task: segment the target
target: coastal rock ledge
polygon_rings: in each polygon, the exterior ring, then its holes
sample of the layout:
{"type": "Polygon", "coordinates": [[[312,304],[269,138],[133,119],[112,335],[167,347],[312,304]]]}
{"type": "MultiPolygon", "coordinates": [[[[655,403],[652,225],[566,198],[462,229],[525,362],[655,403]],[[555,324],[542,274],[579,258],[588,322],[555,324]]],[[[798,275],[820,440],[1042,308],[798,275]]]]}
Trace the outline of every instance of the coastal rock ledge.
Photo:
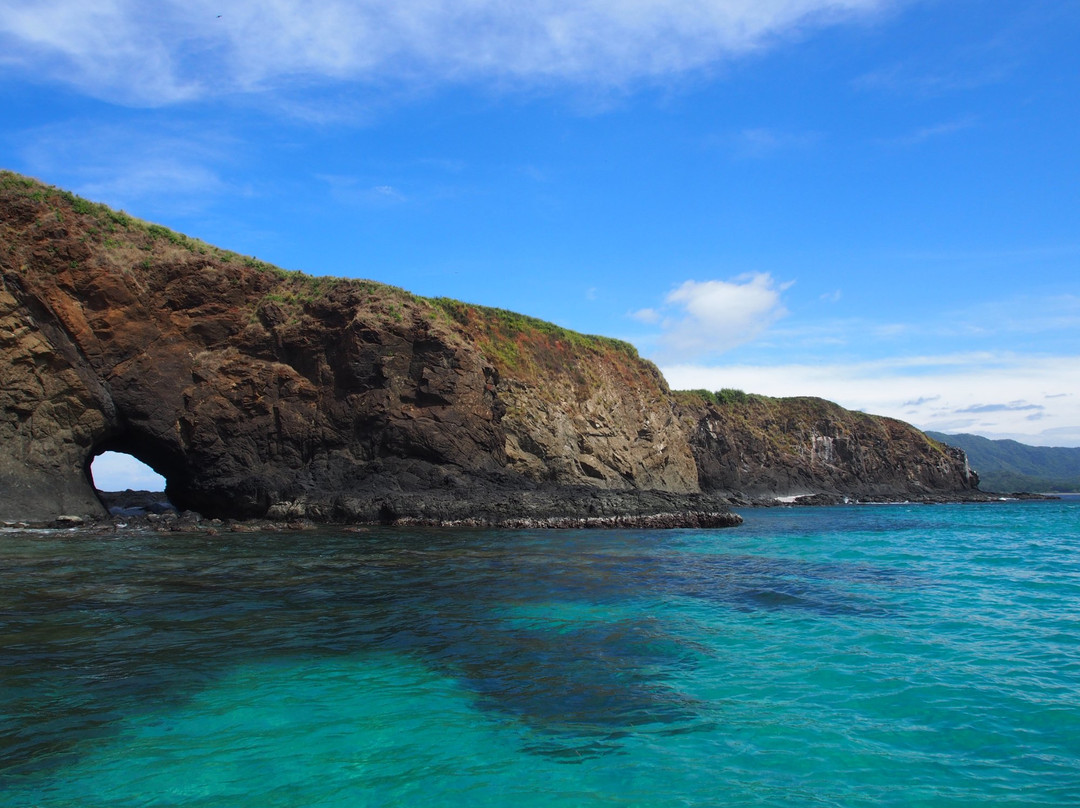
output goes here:
{"type": "Polygon", "coordinates": [[[897,421],[847,411],[816,399],[719,400],[714,394],[672,393],[656,368],[623,342],[578,334],[531,318],[445,299],[426,299],[375,282],[306,276],[231,253],[17,175],[0,171],[0,442],[0,520],[47,522],[62,514],[105,515],[89,471],[93,457],[108,450],[130,453],[166,477],[168,498],[177,508],[223,519],[266,518],[337,522],[546,526],[713,526],[738,523],[728,505],[781,497],[961,498],[977,495],[977,480],[962,454],[897,421]]]}

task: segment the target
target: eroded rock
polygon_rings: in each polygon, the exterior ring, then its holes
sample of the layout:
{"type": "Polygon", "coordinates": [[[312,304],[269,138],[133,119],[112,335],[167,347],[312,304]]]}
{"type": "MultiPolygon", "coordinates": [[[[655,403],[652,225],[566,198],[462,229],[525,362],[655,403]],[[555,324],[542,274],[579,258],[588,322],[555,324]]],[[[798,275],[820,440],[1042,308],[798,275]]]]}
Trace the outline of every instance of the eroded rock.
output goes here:
{"type": "Polygon", "coordinates": [[[61,514],[106,515],[88,477],[91,458],[107,450],[130,453],[167,478],[167,496],[177,509],[216,518],[372,522],[547,524],[586,519],[591,524],[703,524],[722,521],[728,499],[775,490],[807,494],[861,490],[965,491],[973,488],[962,457],[920,440],[908,425],[832,409],[821,414],[778,403],[747,421],[671,393],[658,370],[623,342],[576,334],[520,315],[443,300],[427,300],[378,283],[303,276],[223,251],[12,174],[0,173],[0,446],[0,520],[51,521],[61,514]]]}

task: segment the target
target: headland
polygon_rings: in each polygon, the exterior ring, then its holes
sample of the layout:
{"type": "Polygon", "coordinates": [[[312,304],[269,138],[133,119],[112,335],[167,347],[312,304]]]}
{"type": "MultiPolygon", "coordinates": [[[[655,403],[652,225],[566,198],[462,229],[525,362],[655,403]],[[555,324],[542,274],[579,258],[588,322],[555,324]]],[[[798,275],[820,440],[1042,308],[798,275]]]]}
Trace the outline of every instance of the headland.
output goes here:
{"type": "Polygon", "coordinates": [[[807,501],[936,501],[985,498],[963,452],[934,440],[904,422],[847,410],[817,398],[776,399],[730,391],[672,392],[656,367],[623,341],[579,334],[527,316],[442,298],[425,298],[373,281],[316,277],[275,268],[14,174],[0,172],[0,350],[4,354],[0,438],[0,519],[48,522],[60,515],[102,516],[108,513],[90,479],[90,461],[103,451],[126,451],[166,477],[168,498],[177,508],[214,518],[376,524],[466,524],[500,526],[715,526],[739,523],[730,506],[805,497],[807,501]]]}

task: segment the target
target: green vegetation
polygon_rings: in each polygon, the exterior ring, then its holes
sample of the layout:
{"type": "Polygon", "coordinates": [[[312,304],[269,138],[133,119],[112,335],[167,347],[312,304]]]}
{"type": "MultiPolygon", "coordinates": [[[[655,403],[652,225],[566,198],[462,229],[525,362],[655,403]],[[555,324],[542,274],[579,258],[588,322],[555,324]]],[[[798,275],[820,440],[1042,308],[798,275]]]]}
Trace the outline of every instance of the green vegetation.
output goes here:
{"type": "Polygon", "coordinates": [[[501,309],[474,305],[443,297],[425,299],[398,288],[372,281],[315,276],[283,269],[251,257],[218,248],[158,224],[143,221],[124,213],[8,171],[0,171],[0,190],[22,194],[48,206],[58,222],[73,225],[78,217],[83,241],[93,241],[116,254],[116,260],[124,264],[123,272],[138,266],[147,271],[174,250],[204,256],[224,264],[240,265],[272,276],[279,282],[268,288],[252,312],[253,321],[262,305],[272,303],[289,308],[289,322],[295,321],[305,307],[346,284],[352,299],[391,322],[403,322],[413,313],[454,326],[503,371],[512,371],[522,379],[538,378],[549,372],[567,373],[580,383],[592,372],[582,360],[588,356],[605,360],[612,372],[635,374],[643,370],[658,376],[656,369],[641,359],[632,344],[607,337],[581,334],[536,318],[501,309]],[[132,255],[133,249],[154,258],[132,255]]]}
{"type": "Polygon", "coordinates": [[[675,391],[676,396],[686,399],[701,399],[708,403],[715,405],[719,403],[714,393],[705,389],[694,389],[683,391],[675,391]]]}
{"type": "Polygon", "coordinates": [[[166,240],[170,243],[179,246],[187,246],[191,240],[186,236],[171,230],[163,226],[155,224],[150,224],[145,228],[153,240],[162,239],[166,240]]]}
{"type": "Polygon", "coordinates": [[[980,475],[980,488],[987,491],[1011,492],[1024,491],[1051,492],[1080,492],[1080,448],[1042,447],[1030,446],[1011,440],[994,440],[970,434],[951,435],[937,432],[926,432],[929,436],[943,443],[960,448],[967,454],[970,466],[980,475]]]}
{"type": "Polygon", "coordinates": [[[607,337],[581,334],[542,320],[507,310],[464,303],[450,298],[438,297],[427,301],[462,329],[484,354],[504,372],[509,371],[526,378],[536,378],[547,372],[568,373],[579,383],[586,381],[580,359],[588,355],[618,359],[612,365],[625,364],[627,359],[636,364],[646,365],[634,347],[628,343],[607,337]]]}
{"type": "Polygon", "coordinates": [[[152,252],[155,242],[163,242],[194,254],[213,256],[225,262],[238,261],[249,267],[281,276],[291,274],[268,263],[218,248],[160,225],[140,220],[122,211],[117,211],[103,204],[90,201],[65,190],[55,188],[9,171],[0,170],[0,190],[12,191],[48,205],[58,221],[65,222],[67,213],[90,218],[95,222],[86,230],[89,236],[102,238],[102,244],[111,250],[129,247],[152,252]]]}
{"type": "Polygon", "coordinates": [[[485,323],[491,331],[509,337],[521,335],[541,335],[552,340],[562,342],[575,349],[586,351],[616,351],[634,359],[639,358],[636,348],[627,342],[602,336],[581,334],[539,319],[504,309],[475,305],[444,297],[428,298],[430,303],[446,312],[452,319],[462,325],[485,323]]]}
{"type": "Polygon", "coordinates": [[[7,188],[15,188],[19,187],[26,188],[31,188],[37,185],[36,181],[30,179],[23,176],[7,170],[0,171],[0,187],[7,188]]]}
{"type": "Polygon", "coordinates": [[[739,389],[727,388],[723,388],[715,393],[717,404],[723,405],[744,403],[754,399],[754,395],[746,393],[739,389]]]}
{"type": "MultiPolygon", "coordinates": [[[[267,264],[268,269],[282,279],[283,283],[279,284],[273,291],[266,294],[264,300],[289,305],[300,305],[312,303],[340,284],[346,284],[351,282],[344,279],[322,276],[312,276],[301,272],[280,270],[267,264]]],[[[263,267],[252,267],[260,269],[263,267]]]]}
{"type": "Polygon", "coordinates": [[[747,393],[739,389],[729,388],[725,388],[714,392],[703,389],[696,389],[685,391],[680,391],[680,395],[699,398],[718,407],[743,404],[754,402],[762,403],[777,400],[760,394],[747,393]]]}

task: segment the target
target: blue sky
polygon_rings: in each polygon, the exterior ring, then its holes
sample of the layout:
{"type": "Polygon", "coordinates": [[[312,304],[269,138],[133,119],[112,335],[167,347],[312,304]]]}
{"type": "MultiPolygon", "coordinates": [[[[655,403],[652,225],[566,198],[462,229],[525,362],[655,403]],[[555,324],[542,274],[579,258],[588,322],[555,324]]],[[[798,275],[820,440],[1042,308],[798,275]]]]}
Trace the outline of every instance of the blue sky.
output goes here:
{"type": "Polygon", "coordinates": [[[661,367],[673,387],[732,387],[774,395],[816,395],[930,428],[1064,446],[1080,445],[1080,6],[1075,0],[591,0],[508,3],[498,0],[139,2],[135,0],[0,0],[0,164],[231,249],[292,269],[383,281],[409,290],[522,311],[574,329],[628,339],[661,367]]]}

